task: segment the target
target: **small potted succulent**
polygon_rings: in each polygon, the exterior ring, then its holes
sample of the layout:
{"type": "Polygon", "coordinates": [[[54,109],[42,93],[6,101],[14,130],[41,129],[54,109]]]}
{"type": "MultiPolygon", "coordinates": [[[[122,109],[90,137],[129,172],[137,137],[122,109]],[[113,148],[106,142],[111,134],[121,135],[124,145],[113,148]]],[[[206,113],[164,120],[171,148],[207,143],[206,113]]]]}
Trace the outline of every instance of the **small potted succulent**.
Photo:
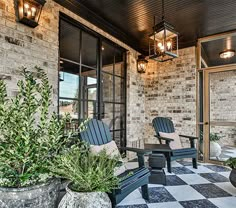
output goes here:
{"type": "Polygon", "coordinates": [[[229,158],[225,163],[225,165],[229,166],[232,170],[231,171],[229,178],[231,183],[235,188],[236,186],[236,158],[229,158]]]}
{"type": "Polygon", "coordinates": [[[53,208],[57,206],[57,197],[60,184],[60,180],[54,178],[49,169],[50,162],[62,151],[69,136],[65,137],[63,132],[66,122],[66,118],[59,120],[56,113],[50,113],[49,110],[51,104],[52,88],[45,73],[42,69],[36,67],[30,71],[22,70],[23,79],[18,82],[18,94],[14,97],[10,99],[7,95],[7,87],[3,80],[0,80],[0,207],[14,208],[17,207],[32,207],[53,208]]]}
{"type": "Polygon", "coordinates": [[[51,170],[54,174],[63,179],[67,179],[69,182],[65,192],[67,192],[59,204],[59,208],[112,208],[111,202],[107,194],[109,192],[113,189],[117,187],[119,182],[118,178],[114,174],[114,170],[117,166],[119,162],[117,158],[112,158],[103,151],[97,154],[90,152],[89,148],[83,148],[88,145],[84,144],[79,146],[75,145],[69,149],[57,158],[51,166],[51,170]]]}

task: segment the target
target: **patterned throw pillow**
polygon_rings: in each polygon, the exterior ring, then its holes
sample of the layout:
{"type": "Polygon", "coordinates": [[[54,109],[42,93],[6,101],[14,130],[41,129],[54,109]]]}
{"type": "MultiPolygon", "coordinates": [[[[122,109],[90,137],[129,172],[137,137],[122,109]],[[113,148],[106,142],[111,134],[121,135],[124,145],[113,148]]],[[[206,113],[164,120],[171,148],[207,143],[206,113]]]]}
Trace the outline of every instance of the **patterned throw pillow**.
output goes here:
{"type": "Polygon", "coordinates": [[[173,141],[171,141],[170,144],[170,148],[173,149],[181,149],[183,148],[181,143],[179,135],[175,132],[171,133],[159,132],[159,135],[162,137],[173,139],[175,140],[173,141]]]}
{"type": "Polygon", "coordinates": [[[90,151],[95,154],[97,154],[103,150],[105,150],[107,154],[111,156],[112,157],[118,157],[121,165],[115,169],[115,173],[113,173],[117,176],[121,174],[127,170],[125,166],[121,156],[118,148],[115,142],[116,141],[112,141],[108,143],[103,145],[90,145],[90,151]]]}

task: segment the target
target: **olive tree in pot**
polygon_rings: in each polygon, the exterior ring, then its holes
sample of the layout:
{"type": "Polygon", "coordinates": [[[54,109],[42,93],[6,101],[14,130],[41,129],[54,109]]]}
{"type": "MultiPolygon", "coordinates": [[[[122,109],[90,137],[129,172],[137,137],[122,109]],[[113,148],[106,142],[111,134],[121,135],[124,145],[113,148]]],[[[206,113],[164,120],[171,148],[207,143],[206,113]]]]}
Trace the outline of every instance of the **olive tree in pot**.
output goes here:
{"type": "Polygon", "coordinates": [[[58,116],[54,113],[49,113],[49,109],[51,104],[51,96],[52,88],[45,73],[42,69],[35,67],[32,72],[23,69],[22,72],[24,79],[19,81],[17,85],[19,89],[17,96],[10,99],[7,96],[6,84],[0,79],[0,208],[31,207],[35,207],[51,208],[56,207],[56,203],[60,180],[54,179],[48,167],[50,163],[64,147],[65,141],[69,138],[63,136],[63,130],[66,123],[66,118],[58,120],[58,116]]]}
{"type": "Polygon", "coordinates": [[[107,194],[109,192],[113,189],[117,187],[119,182],[118,178],[114,174],[114,169],[118,166],[119,162],[117,158],[112,158],[103,151],[97,154],[91,153],[88,148],[83,148],[88,145],[83,143],[80,147],[74,146],[62,155],[58,157],[54,162],[51,167],[52,172],[56,175],[61,177],[61,178],[69,180],[65,195],[62,199],[59,205],[59,208],[112,208],[111,202],[107,194]],[[88,151],[84,151],[84,149],[88,149],[88,151]]]}
{"type": "Polygon", "coordinates": [[[229,177],[231,183],[235,188],[236,186],[236,158],[229,158],[225,163],[225,165],[227,165],[232,169],[229,177]]]}

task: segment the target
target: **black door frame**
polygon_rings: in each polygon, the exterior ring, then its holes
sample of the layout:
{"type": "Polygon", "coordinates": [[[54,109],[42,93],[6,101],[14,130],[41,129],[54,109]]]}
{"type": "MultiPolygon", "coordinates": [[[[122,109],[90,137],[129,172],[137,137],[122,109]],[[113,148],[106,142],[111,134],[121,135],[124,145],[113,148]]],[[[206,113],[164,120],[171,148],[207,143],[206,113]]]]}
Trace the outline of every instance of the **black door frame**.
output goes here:
{"type": "MultiPolygon", "coordinates": [[[[103,116],[102,114],[103,110],[102,95],[102,87],[101,83],[102,79],[102,43],[104,42],[108,43],[118,49],[123,50],[124,58],[123,56],[124,64],[124,70],[125,70],[123,79],[124,81],[124,92],[123,90],[124,96],[124,114],[125,112],[124,121],[124,137],[123,141],[119,141],[122,147],[126,147],[127,143],[127,127],[126,129],[127,119],[127,89],[127,56],[126,54],[127,50],[118,45],[100,34],[94,31],[77,21],[63,13],[60,12],[59,25],[59,50],[60,48],[60,24],[61,20],[65,21],[77,27],[81,30],[80,33],[81,35],[83,30],[85,32],[98,39],[97,46],[97,65],[96,69],[97,77],[97,98],[96,115],[97,113],[96,119],[101,120],[103,116]]],[[[58,76],[59,78],[60,68],[60,50],[58,53],[59,57],[58,66],[58,76]]],[[[115,108],[114,110],[115,103],[120,104],[114,101],[110,102],[113,104],[113,119],[114,121],[115,108]]],[[[81,59],[80,57],[79,70],[79,74],[81,74],[81,70],[84,65],[81,63],[81,59]]],[[[59,99],[63,99],[61,96],[60,98],[58,93],[58,115],[59,113],[59,99]]],[[[82,43],[80,43],[79,53],[81,56],[81,53],[82,43]]],[[[58,88],[60,85],[60,79],[58,79],[58,88]]],[[[80,88],[79,92],[79,96],[78,101],[79,101],[81,90],[80,88]]],[[[113,86],[113,96],[115,93],[115,89],[113,86]]],[[[113,73],[113,81],[116,77],[113,73]]],[[[82,102],[79,102],[79,111],[80,111],[80,104],[82,102]]],[[[80,41],[83,39],[81,37],[80,41]]],[[[71,99],[65,98],[66,99],[70,100],[71,99]]],[[[79,113],[78,111],[79,115],[80,117],[80,112],[79,113]]],[[[113,82],[114,86],[115,82],[113,82]]],[[[113,133],[115,132],[114,130],[113,133]]]]}

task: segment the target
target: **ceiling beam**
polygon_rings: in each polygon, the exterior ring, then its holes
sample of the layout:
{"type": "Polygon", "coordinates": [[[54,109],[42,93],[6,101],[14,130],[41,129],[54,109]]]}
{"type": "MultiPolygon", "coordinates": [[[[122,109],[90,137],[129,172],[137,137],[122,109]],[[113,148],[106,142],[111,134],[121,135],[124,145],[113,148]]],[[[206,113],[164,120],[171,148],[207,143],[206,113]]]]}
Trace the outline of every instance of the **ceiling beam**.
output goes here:
{"type": "Polygon", "coordinates": [[[123,31],[117,27],[113,25],[103,18],[80,3],[76,0],[53,0],[57,3],[71,11],[81,17],[103,30],[109,34],[113,36],[122,42],[123,42],[132,48],[140,53],[145,53],[143,50],[138,47],[138,40],[134,40],[131,36],[129,36],[123,31]]]}

